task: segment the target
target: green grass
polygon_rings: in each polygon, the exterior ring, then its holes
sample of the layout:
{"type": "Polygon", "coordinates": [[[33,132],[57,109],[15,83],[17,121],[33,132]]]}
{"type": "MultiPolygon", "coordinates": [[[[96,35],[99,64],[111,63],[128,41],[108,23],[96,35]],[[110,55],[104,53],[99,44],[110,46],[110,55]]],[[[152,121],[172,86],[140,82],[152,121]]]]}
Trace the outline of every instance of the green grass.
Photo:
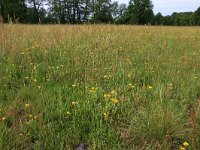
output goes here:
{"type": "Polygon", "coordinates": [[[79,143],[87,143],[90,149],[114,150],[121,149],[161,149],[179,149],[186,140],[189,144],[188,150],[196,150],[200,148],[200,44],[200,27],[165,27],[131,26],[93,25],[77,25],[73,26],[55,25],[36,26],[28,25],[5,25],[4,30],[0,29],[0,149],[74,149],[79,143]]]}

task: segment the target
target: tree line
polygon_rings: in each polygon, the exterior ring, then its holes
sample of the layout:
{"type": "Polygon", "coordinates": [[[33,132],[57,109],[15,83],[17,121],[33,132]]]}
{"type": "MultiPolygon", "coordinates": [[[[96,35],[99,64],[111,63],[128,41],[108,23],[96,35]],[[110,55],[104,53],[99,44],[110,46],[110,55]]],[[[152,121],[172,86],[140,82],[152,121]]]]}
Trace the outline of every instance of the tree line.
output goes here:
{"type": "Polygon", "coordinates": [[[142,25],[146,24],[157,25],[178,25],[183,26],[196,25],[200,25],[200,6],[196,11],[192,12],[184,12],[178,13],[174,12],[172,15],[164,16],[160,13],[154,14],[153,11],[153,5],[151,0],[130,0],[128,5],[115,2],[111,0],[0,0],[0,14],[3,18],[6,23],[10,22],[17,23],[37,24],[40,23],[57,24],[55,23],[68,24],[96,23],[130,24],[142,25]]]}

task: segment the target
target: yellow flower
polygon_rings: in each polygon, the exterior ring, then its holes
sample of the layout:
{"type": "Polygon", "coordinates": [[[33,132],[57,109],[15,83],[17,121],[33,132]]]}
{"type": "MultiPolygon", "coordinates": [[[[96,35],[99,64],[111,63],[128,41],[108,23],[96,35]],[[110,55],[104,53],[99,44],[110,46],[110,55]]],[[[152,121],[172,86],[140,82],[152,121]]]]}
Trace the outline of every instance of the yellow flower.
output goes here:
{"type": "Polygon", "coordinates": [[[193,78],[197,79],[199,77],[196,76],[193,78]]]}
{"type": "Polygon", "coordinates": [[[30,79],[28,78],[30,77],[25,77],[26,80],[30,79]]]}
{"type": "Polygon", "coordinates": [[[2,120],[3,121],[7,118],[5,117],[3,117],[2,120]]]}
{"type": "Polygon", "coordinates": [[[67,115],[71,115],[72,114],[68,111],[67,110],[67,115]]]}
{"type": "Polygon", "coordinates": [[[92,93],[96,93],[98,89],[98,87],[92,87],[90,91],[88,92],[92,93]]]}
{"type": "Polygon", "coordinates": [[[185,147],[180,147],[180,149],[178,150],[186,150],[185,147]]]}
{"type": "Polygon", "coordinates": [[[76,87],[75,83],[74,85],[73,83],[72,87],[76,87]]]}
{"type": "Polygon", "coordinates": [[[152,86],[148,86],[149,90],[150,89],[154,88],[152,86]]]}
{"type": "Polygon", "coordinates": [[[184,147],[188,147],[189,145],[189,143],[185,141],[183,144],[184,147]]]}
{"type": "Polygon", "coordinates": [[[168,85],[170,86],[168,86],[171,91],[173,88],[172,84],[172,83],[168,85]]]}
{"type": "Polygon", "coordinates": [[[129,86],[132,88],[136,87],[130,83],[129,86]]]}
{"type": "Polygon", "coordinates": [[[34,82],[37,82],[37,79],[34,79],[34,82]]]}
{"type": "Polygon", "coordinates": [[[116,98],[112,98],[111,100],[113,104],[114,102],[114,104],[119,102],[116,98]]]}
{"type": "Polygon", "coordinates": [[[131,76],[130,72],[128,75],[129,79],[131,76]]]}
{"type": "Polygon", "coordinates": [[[110,98],[112,96],[109,94],[104,94],[104,98],[110,98]]]}
{"type": "Polygon", "coordinates": [[[104,112],[103,115],[106,120],[108,117],[108,113],[104,112]]]}
{"type": "Polygon", "coordinates": [[[32,118],[34,116],[30,115],[29,114],[29,118],[32,118]]]}
{"type": "Polygon", "coordinates": [[[114,90],[112,90],[111,93],[113,96],[117,96],[117,92],[114,90]]]}
{"type": "Polygon", "coordinates": [[[73,101],[72,104],[73,106],[77,105],[77,102],[73,101]]]}
{"type": "Polygon", "coordinates": [[[25,108],[31,107],[29,106],[31,105],[27,103],[26,105],[25,103],[25,108]]]}

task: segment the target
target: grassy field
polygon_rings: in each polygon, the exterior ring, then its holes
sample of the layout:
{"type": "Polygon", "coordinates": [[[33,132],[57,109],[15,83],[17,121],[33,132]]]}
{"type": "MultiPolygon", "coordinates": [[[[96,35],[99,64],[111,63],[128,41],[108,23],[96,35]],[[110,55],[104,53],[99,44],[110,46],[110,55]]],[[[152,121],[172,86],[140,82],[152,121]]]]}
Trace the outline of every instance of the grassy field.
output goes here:
{"type": "Polygon", "coordinates": [[[131,26],[93,25],[34,25],[5,25],[4,29],[0,26],[0,149],[14,149],[59,150],[80,148],[84,146],[92,150],[118,150],[122,149],[145,150],[199,150],[200,136],[200,27],[165,27],[131,26]]]}

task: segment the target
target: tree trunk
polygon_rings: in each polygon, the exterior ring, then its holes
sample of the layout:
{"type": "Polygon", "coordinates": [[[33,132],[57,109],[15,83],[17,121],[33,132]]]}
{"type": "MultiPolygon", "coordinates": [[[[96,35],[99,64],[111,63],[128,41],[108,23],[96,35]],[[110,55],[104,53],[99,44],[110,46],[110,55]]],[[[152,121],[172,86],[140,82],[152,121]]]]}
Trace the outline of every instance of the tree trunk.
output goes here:
{"type": "Polygon", "coordinates": [[[36,1],[34,0],[33,2],[34,6],[35,16],[35,22],[36,24],[39,23],[39,14],[38,9],[36,5],[36,1]]]}
{"type": "Polygon", "coordinates": [[[0,17],[1,15],[3,20],[4,18],[4,4],[3,0],[0,0],[0,14],[1,12],[0,17]]]}

